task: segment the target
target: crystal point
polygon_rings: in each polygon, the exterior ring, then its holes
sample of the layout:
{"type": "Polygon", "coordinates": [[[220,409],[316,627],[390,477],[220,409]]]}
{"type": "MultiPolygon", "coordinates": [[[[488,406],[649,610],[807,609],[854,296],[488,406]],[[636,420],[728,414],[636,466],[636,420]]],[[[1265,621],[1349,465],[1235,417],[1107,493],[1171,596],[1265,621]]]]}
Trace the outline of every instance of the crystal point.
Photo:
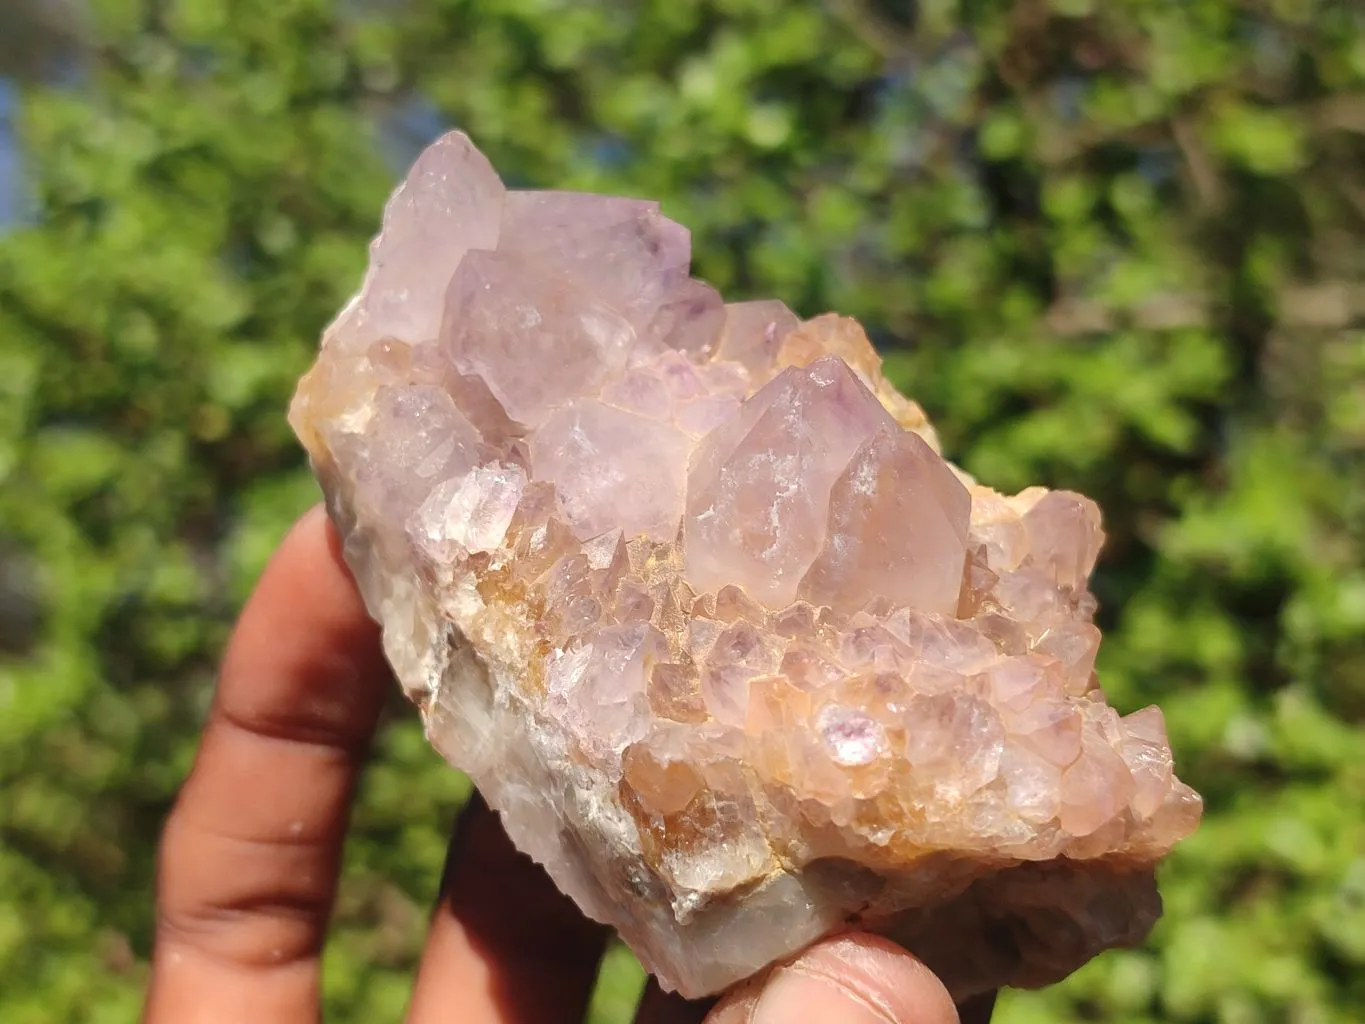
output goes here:
{"type": "Polygon", "coordinates": [[[922,439],[904,430],[881,430],[860,447],[831,489],[828,530],[819,554],[801,582],[798,594],[803,600],[853,613],[875,596],[922,611],[952,614],[958,607],[965,560],[971,501],[966,489],[922,439]]]}
{"type": "Polygon", "coordinates": [[[779,608],[795,600],[802,577],[818,554],[827,529],[830,491],[859,446],[879,429],[895,424],[844,362],[828,356],[804,368],[788,368],[746,401],[737,415],[711,432],[701,442],[690,464],[683,548],[689,582],[700,590],[715,590],[734,580],[770,607],[779,608]]]}
{"type": "Polygon", "coordinates": [[[385,209],[382,232],[371,247],[369,272],[362,295],[343,315],[333,334],[338,345],[360,345],[392,336],[414,344],[433,339],[441,323],[442,301],[453,268],[469,250],[493,248],[498,242],[504,188],[492,166],[465,135],[451,132],[424,151],[385,209]]]}

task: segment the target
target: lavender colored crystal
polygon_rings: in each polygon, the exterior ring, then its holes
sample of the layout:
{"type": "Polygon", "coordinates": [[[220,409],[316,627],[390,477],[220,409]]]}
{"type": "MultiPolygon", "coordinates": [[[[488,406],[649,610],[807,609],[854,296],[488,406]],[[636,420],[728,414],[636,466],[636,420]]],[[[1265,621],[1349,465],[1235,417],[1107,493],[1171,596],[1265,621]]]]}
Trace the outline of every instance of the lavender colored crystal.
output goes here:
{"type": "Polygon", "coordinates": [[[466,136],[451,133],[424,153],[388,207],[363,289],[332,325],[290,411],[345,538],[346,555],[403,687],[421,708],[433,746],[472,777],[517,842],[591,916],[614,925],[665,987],[694,997],[717,992],[829,933],[856,926],[886,933],[919,954],[959,998],[1005,984],[1046,985],[1106,948],[1142,941],[1160,911],[1152,868],[1200,819],[1200,797],[1176,778],[1160,710],[1120,715],[1107,705],[1093,671],[1100,639],[1088,584],[1103,539],[1098,508],[1084,496],[1035,488],[1002,496],[945,461],[924,411],[885,380],[877,354],[856,322],[828,314],[803,322],[778,301],[725,304],[713,288],[690,277],[690,234],[647,201],[559,192],[508,192],[466,136]]]}

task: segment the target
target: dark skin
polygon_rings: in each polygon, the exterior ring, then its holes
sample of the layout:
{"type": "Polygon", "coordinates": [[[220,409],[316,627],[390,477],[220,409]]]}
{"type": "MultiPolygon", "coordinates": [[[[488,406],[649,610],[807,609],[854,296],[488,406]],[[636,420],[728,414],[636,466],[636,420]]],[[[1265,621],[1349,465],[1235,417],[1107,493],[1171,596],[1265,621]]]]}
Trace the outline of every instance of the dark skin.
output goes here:
{"type": "MultiPolygon", "coordinates": [[[[340,556],[339,538],[319,508],[299,521],[278,549],[242,614],[227,652],[196,762],[167,823],[161,849],[156,944],[144,1020],[149,1024],[303,1024],[320,1019],[320,964],[357,778],[392,680],[378,638],[340,556]]],[[[584,918],[541,869],[513,848],[494,813],[476,799],[458,822],[406,1019],[412,1024],[577,1024],[582,1021],[609,931],[584,918]]],[[[640,1024],[987,1024],[990,998],[956,1009],[943,985],[911,955],[874,936],[854,935],[826,941],[727,995],[721,1002],[686,1003],[649,985],[636,1016],[640,1024]]]]}

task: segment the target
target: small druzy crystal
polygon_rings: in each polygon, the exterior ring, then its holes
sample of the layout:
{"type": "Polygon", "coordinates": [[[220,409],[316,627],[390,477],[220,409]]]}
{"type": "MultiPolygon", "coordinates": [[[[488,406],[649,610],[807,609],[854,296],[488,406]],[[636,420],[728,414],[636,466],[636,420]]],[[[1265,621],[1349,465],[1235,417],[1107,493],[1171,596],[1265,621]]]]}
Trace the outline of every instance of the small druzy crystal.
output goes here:
{"type": "Polygon", "coordinates": [[[828,933],[860,927],[889,935],[925,959],[959,998],[1002,985],[1038,986],[1061,978],[1104,948],[1142,941],[1160,912],[1152,867],[1199,822],[1201,799],[1175,777],[1160,710],[1120,715],[1108,706],[1092,672],[1100,638],[1087,585],[1102,539],[1098,508],[1082,495],[1038,489],[1001,496],[945,461],[921,409],[885,381],[877,354],[856,322],[830,315],[803,322],[778,301],[726,303],[690,274],[690,235],[647,201],[557,192],[509,192],[466,136],[451,133],[427,150],[389,204],[363,289],[326,333],[317,363],[300,385],[290,419],[311,455],[367,606],[382,625],[386,652],[439,752],[474,779],[513,837],[591,917],[613,924],[664,986],[694,997],[717,992],[828,933]]]}

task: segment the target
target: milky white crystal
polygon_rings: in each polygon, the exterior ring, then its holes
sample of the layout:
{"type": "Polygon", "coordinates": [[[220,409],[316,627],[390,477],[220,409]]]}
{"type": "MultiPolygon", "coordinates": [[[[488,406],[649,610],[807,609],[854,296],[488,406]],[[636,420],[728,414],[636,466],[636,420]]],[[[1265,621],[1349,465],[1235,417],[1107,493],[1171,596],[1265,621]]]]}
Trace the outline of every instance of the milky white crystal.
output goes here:
{"type": "Polygon", "coordinates": [[[514,838],[590,916],[614,925],[664,986],[692,997],[717,992],[827,933],[858,927],[884,932],[920,955],[960,998],[1004,984],[1034,986],[1060,979],[1103,948],[1142,941],[1160,911],[1151,869],[1200,819],[1200,798],[1175,778],[1161,713],[1153,707],[1122,717],[1107,705],[1092,671],[1100,639],[1087,582],[1103,541],[1098,509],[1082,495],[1038,489],[1001,496],[944,461],[923,411],[884,380],[877,355],[856,322],[830,315],[803,322],[778,301],[729,303],[690,275],[690,235],[647,201],[558,192],[508,192],[466,136],[452,133],[430,147],[388,205],[363,290],[327,331],[317,363],[300,385],[290,419],[310,453],[368,608],[382,624],[386,652],[438,751],[473,778],[514,838]]]}

